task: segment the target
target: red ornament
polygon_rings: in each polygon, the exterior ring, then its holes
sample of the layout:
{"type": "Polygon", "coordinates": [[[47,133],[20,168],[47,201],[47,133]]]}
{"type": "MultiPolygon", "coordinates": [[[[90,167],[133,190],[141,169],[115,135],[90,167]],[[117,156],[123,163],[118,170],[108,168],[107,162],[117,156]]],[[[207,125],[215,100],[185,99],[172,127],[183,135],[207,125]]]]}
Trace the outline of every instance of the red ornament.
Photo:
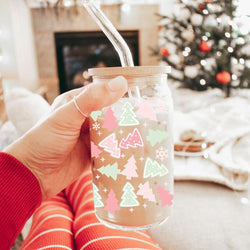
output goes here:
{"type": "Polygon", "coordinates": [[[204,9],[205,5],[206,4],[201,3],[203,4],[200,4],[199,8],[198,6],[198,11],[200,11],[200,12],[204,9]]]}
{"type": "Polygon", "coordinates": [[[225,85],[229,83],[231,80],[231,76],[229,72],[225,71],[220,71],[222,72],[217,73],[216,78],[216,80],[220,83],[225,85]]]}
{"type": "Polygon", "coordinates": [[[169,56],[170,54],[167,48],[164,47],[160,49],[160,54],[163,56],[169,56]]]}
{"type": "Polygon", "coordinates": [[[204,0],[203,3],[200,4],[198,8],[198,12],[199,10],[200,12],[205,8],[205,4],[210,3],[211,3],[211,0],[204,0]]]}
{"type": "Polygon", "coordinates": [[[158,32],[161,32],[162,28],[163,30],[163,25],[158,25],[158,32]]]}
{"type": "Polygon", "coordinates": [[[210,52],[211,50],[211,46],[208,45],[206,41],[202,41],[199,46],[200,51],[204,53],[210,52]]]}

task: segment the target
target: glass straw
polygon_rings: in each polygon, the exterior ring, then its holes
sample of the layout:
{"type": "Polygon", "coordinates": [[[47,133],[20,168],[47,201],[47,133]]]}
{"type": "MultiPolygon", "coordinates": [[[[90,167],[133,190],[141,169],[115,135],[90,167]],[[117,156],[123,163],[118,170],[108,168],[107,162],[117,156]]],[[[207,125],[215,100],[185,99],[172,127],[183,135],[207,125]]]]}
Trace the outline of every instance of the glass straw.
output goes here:
{"type": "MultiPolygon", "coordinates": [[[[132,55],[130,50],[127,44],[111,22],[110,21],[105,15],[100,8],[98,8],[94,2],[94,0],[83,0],[83,4],[86,9],[104,33],[108,38],[116,50],[119,56],[121,63],[122,67],[133,67],[134,65],[132,55]]],[[[138,98],[140,98],[140,94],[139,89],[140,88],[136,87],[136,94],[138,98]]],[[[128,90],[129,97],[133,97],[130,89],[128,89],[128,90]]]]}

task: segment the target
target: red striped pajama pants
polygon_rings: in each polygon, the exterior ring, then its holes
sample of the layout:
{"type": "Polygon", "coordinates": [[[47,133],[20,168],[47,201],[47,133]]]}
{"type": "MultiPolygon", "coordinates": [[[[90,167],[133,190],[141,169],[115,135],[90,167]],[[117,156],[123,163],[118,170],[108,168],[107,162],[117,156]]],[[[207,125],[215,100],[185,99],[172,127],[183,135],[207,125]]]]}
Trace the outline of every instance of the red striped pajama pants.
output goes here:
{"type": "Polygon", "coordinates": [[[144,249],[157,250],[161,249],[145,231],[135,232],[129,232],[112,229],[105,226],[99,222],[95,215],[92,187],[92,181],[91,172],[89,171],[84,174],[64,191],[49,200],[43,202],[39,208],[34,212],[32,224],[29,234],[23,243],[21,249],[24,250],[62,249],[93,250],[107,250],[130,249],[144,249]]]}

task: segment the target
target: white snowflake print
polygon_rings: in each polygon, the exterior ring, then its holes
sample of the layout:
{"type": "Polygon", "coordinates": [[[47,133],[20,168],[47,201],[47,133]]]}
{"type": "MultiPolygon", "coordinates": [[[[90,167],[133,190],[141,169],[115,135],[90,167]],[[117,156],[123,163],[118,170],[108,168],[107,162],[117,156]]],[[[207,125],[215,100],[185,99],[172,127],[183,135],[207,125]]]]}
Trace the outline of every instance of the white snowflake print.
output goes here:
{"type": "Polygon", "coordinates": [[[162,161],[164,161],[168,156],[168,150],[166,148],[160,147],[160,148],[156,150],[156,159],[158,159],[162,161]]]}
{"type": "Polygon", "coordinates": [[[92,128],[97,131],[99,128],[100,130],[100,124],[98,122],[94,122],[96,123],[92,124],[92,128]]]}

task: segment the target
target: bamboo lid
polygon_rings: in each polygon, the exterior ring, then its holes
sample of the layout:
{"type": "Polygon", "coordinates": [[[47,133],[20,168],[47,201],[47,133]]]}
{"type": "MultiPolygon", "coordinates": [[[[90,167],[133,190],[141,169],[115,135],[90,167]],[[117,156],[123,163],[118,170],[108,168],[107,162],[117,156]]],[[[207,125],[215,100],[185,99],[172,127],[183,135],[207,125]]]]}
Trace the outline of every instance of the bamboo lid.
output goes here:
{"type": "Polygon", "coordinates": [[[136,66],[134,67],[110,67],[96,68],[92,68],[88,70],[89,75],[92,76],[108,76],[125,75],[123,76],[132,75],[134,76],[139,75],[149,75],[162,74],[166,74],[171,72],[171,67],[169,66],[136,66]]]}

